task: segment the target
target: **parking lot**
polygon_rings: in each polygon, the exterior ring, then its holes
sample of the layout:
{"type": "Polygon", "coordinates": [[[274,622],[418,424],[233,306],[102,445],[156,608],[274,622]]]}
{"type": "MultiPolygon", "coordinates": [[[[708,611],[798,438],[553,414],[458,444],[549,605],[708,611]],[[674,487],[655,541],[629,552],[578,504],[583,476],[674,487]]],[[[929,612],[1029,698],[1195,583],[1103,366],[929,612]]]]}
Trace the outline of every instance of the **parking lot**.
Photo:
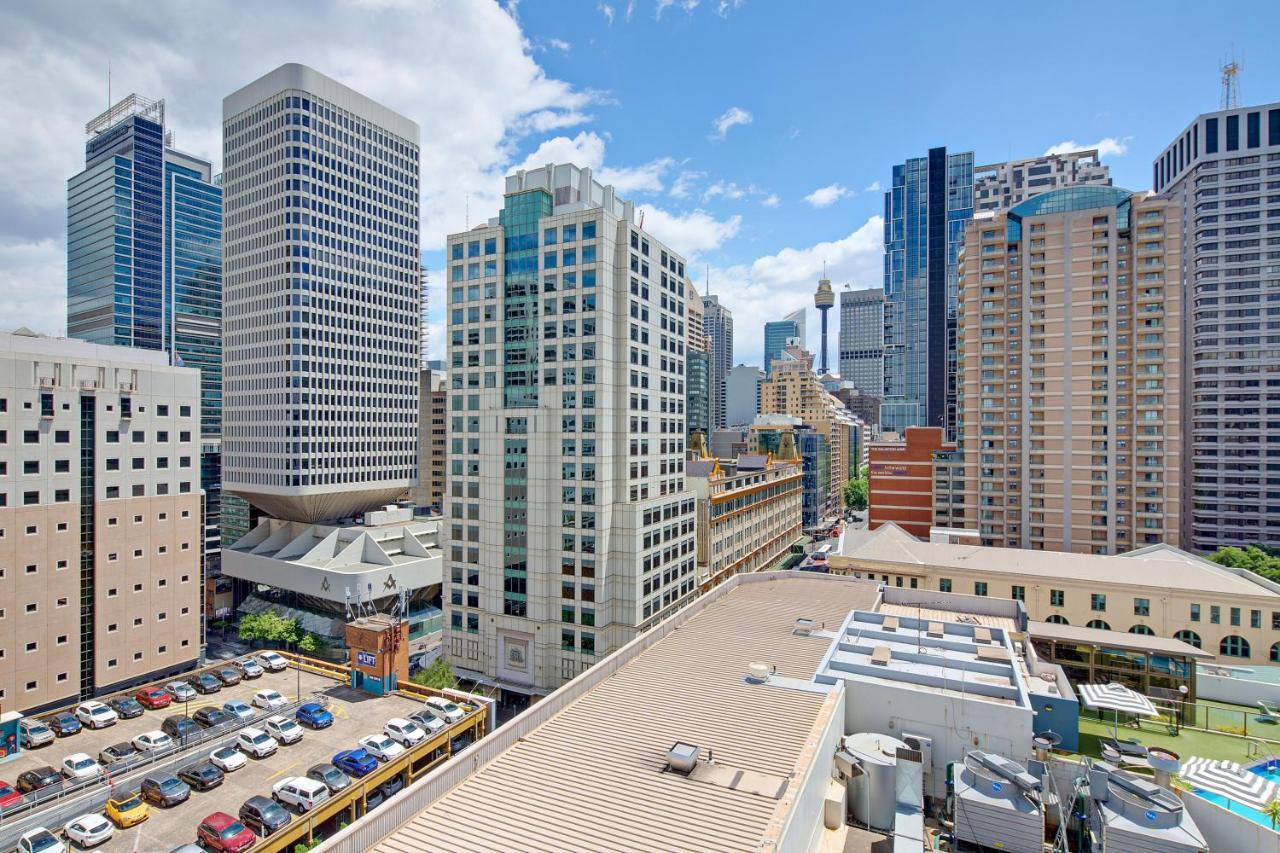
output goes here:
{"type": "MultiPolygon", "coordinates": [[[[101,748],[128,740],[143,732],[158,728],[165,717],[172,714],[191,713],[204,706],[219,706],[232,697],[248,702],[257,690],[274,689],[290,700],[296,699],[300,687],[303,698],[322,693],[336,720],[331,727],[320,730],[307,729],[303,739],[292,745],[282,745],[275,754],[262,760],[250,759],[245,767],[227,775],[224,783],[208,792],[193,791],[188,801],[169,809],[152,807],[150,819],[137,827],[117,831],[111,841],[95,849],[110,851],[162,851],[195,840],[195,827],[206,815],[219,810],[235,816],[244,800],[256,794],[269,796],[273,784],[286,776],[303,775],[314,764],[328,761],[338,751],[355,747],[359,737],[381,731],[384,721],[421,708],[421,703],[398,695],[372,696],[320,675],[290,669],[224,688],[216,694],[198,696],[186,705],[177,703],[101,730],[84,730],[0,765],[0,777],[12,783],[22,771],[47,764],[58,768],[65,756],[82,751],[96,758],[101,748]]],[[[190,750],[190,764],[207,757],[208,747],[190,750]]],[[[136,790],[140,774],[121,786],[125,790],[136,790]]]]}

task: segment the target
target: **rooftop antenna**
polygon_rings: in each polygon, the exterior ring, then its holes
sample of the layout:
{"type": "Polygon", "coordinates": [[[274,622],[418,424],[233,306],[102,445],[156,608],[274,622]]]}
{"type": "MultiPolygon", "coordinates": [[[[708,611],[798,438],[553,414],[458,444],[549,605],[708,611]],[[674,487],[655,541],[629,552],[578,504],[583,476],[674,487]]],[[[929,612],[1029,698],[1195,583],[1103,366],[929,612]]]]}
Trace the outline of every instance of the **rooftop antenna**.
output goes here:
{"type": "Polygon", "coordinates": [[[710,280],[709,267],[709,263],[706,266],[706,292],[709,297],[711,295],[710,280]]]}
{"type": "Polygon", "coordinates": [[[1238,81],[1239,65],[1233,58],[1221,67],[1221,84],[1222,88],[1220,109],[1224,110],[1237,108],[1239,104],[1239,92],[1238,81]]]}
{"type": "Polygon", "coordinates": [[[465,229],[469,231],[469,191],[465,195],[465,229]]]}

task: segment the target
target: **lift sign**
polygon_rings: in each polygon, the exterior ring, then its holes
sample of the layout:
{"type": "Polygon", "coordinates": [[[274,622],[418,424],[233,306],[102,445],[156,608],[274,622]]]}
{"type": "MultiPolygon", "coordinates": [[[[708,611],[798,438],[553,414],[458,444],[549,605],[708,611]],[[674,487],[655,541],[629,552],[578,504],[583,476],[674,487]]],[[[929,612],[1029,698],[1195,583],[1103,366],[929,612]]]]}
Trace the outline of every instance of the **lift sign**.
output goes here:
{"type": "Polygon", "coordinates": [[[365,651],[357,651],[357,665],[372,667],[376,666],[377,658],[376,653],[365,651]]]}

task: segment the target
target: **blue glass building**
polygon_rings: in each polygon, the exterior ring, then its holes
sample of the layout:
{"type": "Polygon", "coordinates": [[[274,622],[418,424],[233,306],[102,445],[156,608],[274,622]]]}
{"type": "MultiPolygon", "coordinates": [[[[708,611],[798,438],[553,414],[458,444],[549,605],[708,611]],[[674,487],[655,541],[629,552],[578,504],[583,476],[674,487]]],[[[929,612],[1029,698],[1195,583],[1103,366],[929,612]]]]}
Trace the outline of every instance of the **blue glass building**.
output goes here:
{"type": "Polygon", "coordinates": [[[805,313],[803,308],[785,316],[782,320],[766,322],[764,326],[764,367],[766,374],[770,374],[773,361],[780,357],[790,338],[798,339],[801,347],[805,347],[805,313]]]}
{"type": "Polygon", "coordinates": [[[87,124],[86,168],[68,181],[68,336],[92,342],[166,351],[172,363],[201,370],[202,487],[205,491],[205,569],[215,575],[220,565],[222,353],[222,191],[209,162],[174,150],[165,143],[164,101],[151,101],[134,94],[122,100],[87,124]]]}
{"type": "Polygon", "coordinates": [[[954,438],[956,414],[956,353],[957,257],[963,242],[965,222],[973,216],[973,152],[948,155],[945,147],[931,149],[926,157],[914,158],[893,167],[892,186],[884,195],[884,291],[885,295],[884,344],[885,395],[881,409],[882,428],[899,432],[910,426],[941,426],[954,438]]]}

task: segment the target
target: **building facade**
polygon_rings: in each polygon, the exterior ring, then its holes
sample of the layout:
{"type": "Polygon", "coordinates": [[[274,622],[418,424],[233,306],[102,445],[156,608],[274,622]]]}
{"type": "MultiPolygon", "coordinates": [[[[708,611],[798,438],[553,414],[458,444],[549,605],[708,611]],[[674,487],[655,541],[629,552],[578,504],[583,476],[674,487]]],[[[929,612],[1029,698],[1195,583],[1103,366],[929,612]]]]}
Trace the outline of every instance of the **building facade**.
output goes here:
{"type": "Polygon", "coordinates": [[[199,658],[201,641],[200,373],[193,369],[170,366],[163,352],[48,338],[25,333],[0,335],[0,417],[4,451],[0,471],[0,549],[7,571],[0,573],[0,696],[7,709],[29,711],[65,704],[190,668],[199,658]]]}
{"type": "Polygon", "coordinates": [[[553,690],[696,596],[694,497],[684,478],[688,280],[684,259],[639,227],[635,207],[592,178],[591,170],[563,163],[509,175],[503,209],[487,223],[448,237],[449,274],[450,470],[445,515],[451,526],[445,582],[445,655],[458,671],[519,693],[553,690]]]}
{"type": "Polygon", "coordinates": [[[944,441],[942,429],[934,427],[909,427],[902,436],[884,437],[868,444],[868,528],[873,530],[890,521],[909,534],[921,540],[928,540],[935,518],[935,453],[954,451],[955,445],[944,441]]]}
{"type": "Polygon", "coordinates": [[[709,349],[709,383],[712,428],[722,428],[728,425],[727,414],[727,380],[733,365],[733,319],[731,311],[719,301],[719,297],[709,294],[703,297],[704,329],[709,349]]]}
{"type": "Polygon", "coordinates": [[[880,399],[884,396],[884,328],[885,304],[883,288],[859,290],[844,290],[840,292],[839,362],[838,367],[841,378],[852,383],[860,393],[880,399]]]}
{"type": "Polygon", "coordinates": [[[1190,123],[1153,163],[1153,190],[1171,196],[1181,211],[1182,295],[1192,325],[1184,353],[1187,400],[1187,547],[1201,553],[1232,545],[1280,544],[1280,474],[1269,459],[1280,454],[1280,423],[1267,419],[1280,405],[1280,390],[1269,377],[1280,368],[1280,319],[1272,319],[1265,303],[1280,298],[1270,292],[1280,287],[1280,224],[1263,222],[1275,215],[1280,192],[1280,103],[1203,114],[1190,123]]]}
{"type": "Polygon", "coordinates": [[[817,529],[832,511],[831,498],[833,475],[829,440],[826,435],[798,418],[780,415],[763,415],[748,429],[748,449],[751,454],[786,460],[799,460],[801,465],[801,521],[803,529],[817,529]]]}
{"type": "Polygon", "coordinates": [[[1180,209],[1167,198],[1138,194],[1103,185],[1059,189],[969,223],[962,268],[961,353],[963,366],[962,445],[965,460],[966,508],[983,544],[1046,550],[1117,554],[1151,543],[1181,543],[1182,306],[1180,209]]]}
{"type": "Polygon", "coordinates": [[[286,64],[224,98],[225,304],[224,486],[278,519],[309,522],[339,519],[393,501],[416,481],[418,460],[420,263],[419,258],[419,130],[417,124],[306,66],[286,64]]]}
{"type": "Polygon", "coordinates": [[[772,363],[793,340],[798,342],[800,347],[805,347],[805,329],[806,309],[798,309],[780,320],[765,322],[763,331],[765,372],[768,372],[772,363]]]}
{"type": "Polygon", "coordinates": [[[711,425],[710,365],[710,348],[704,327],[704,316],[701,298],[691,283],[687,289],[686,348],[686,425],[688,433],[700,432],[705,438],[710,435],[711,425]]]}
{"type": "Polygon", "coordinates": [[[1111,186],[1111,180],[1108,167],[1100,163],[1098,149],[1087,149],[974,167],[973,194],[975,213],[1004,210],[1036,195],[1063,187],[1085,185],[1111,186]]]}
{"type": "Polygon", "coordinates": [[[421,371],[420,398],[421,412],[419,422],[418,476],[416,484],[409,490],[409,498],[416,506],[427,508],[436,514],[442,512],[447,470],[447,376],[442,370],[426,368],[421,371]]]}
{"type": "Polygon", "coordinates": [[[726,384],[726,426],[747,426],[753,422],[760,409],[760,390],[765,377],[764,371],[753,365],[738,364],[731,369],[726,384]]]}

